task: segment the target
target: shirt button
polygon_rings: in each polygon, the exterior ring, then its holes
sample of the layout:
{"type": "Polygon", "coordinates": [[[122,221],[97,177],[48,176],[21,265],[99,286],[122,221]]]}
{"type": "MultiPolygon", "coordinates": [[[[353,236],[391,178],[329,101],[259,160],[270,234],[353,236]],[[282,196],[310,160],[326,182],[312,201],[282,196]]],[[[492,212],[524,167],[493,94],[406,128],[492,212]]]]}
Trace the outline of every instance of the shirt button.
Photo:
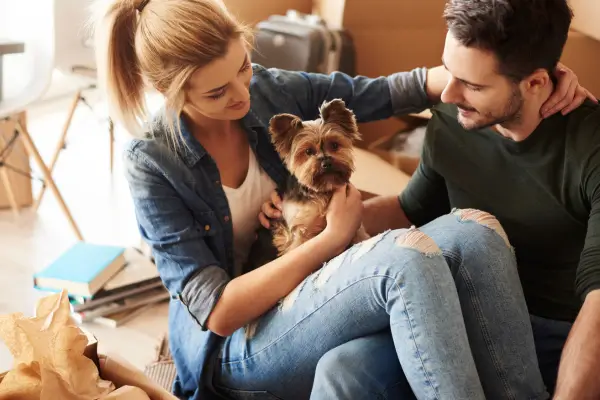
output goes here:
{"type": "Polygon", "coordinates": [[[216,180],[218,181],[215,181],[215,185],[220,185],[221,184],[220,180],[216,180]]]}
{"type": "Polygon", "coordinates": [[[225,222],[229,222],[230,221],[230,217],[229,216],[225,216],[224,219],[225,222]]]}
{"type": "Polygon", "coordinates": [[[205,225],[204,229],[206,230],[204,231],[209,231],[210,229],[210,225],[205,225]]]}

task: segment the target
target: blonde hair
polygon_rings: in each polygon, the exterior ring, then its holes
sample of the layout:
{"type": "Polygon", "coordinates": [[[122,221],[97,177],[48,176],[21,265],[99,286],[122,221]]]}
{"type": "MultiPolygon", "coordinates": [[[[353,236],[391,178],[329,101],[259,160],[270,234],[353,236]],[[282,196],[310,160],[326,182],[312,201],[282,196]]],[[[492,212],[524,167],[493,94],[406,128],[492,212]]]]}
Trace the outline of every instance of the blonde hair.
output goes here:
{"type": "Polygon", "coordinates": [[[104,2],[94,10],[92,22],[94,33],[99,84],[105,90],[108,100],[111,116],[134,135],[142,131],[144,122],[148,119],[144,90],[147,84],[165,96],[165,119],[169,138],[174,144],[181,133],[179,118],[185,103],[184,89],[187,81],[196,69],[206,65],[215,59],[224,57],[232,39],[241,38],[250,46],[252,38],[251,30],[239,22],[229,13],[221,0],[99,0],[104,2]],[[138,9],[142,3],[146,3],[140,11],[138,9]]]}

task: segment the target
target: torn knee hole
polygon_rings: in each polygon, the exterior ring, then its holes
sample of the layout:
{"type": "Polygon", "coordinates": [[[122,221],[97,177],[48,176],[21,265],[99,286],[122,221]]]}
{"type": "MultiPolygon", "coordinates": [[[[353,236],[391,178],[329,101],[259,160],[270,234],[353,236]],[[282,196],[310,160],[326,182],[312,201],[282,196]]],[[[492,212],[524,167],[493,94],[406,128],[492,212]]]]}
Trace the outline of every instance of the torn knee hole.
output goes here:
{"type": "Polygon", "coordinates": [[[433,239],[422,232],[418,230],[413,227],[409,230],[400,236],[396,240],[396,244],[401,247],[410,248],[414,249],[426,255],[441,255],[442,253],[440,249],[436,243],[433,239]]]}
{"type": "Polygon", "coordinates": [[[505,242],[508,247],[511,247],[508,237],[502,226],[498,220],[491,214],[487,212],[475,209],[466,209],[462,210],[457,210],[453,213],[457,215],[462,221],[469,220],[476,222],[493,230],[500,235],[505,242]]]}

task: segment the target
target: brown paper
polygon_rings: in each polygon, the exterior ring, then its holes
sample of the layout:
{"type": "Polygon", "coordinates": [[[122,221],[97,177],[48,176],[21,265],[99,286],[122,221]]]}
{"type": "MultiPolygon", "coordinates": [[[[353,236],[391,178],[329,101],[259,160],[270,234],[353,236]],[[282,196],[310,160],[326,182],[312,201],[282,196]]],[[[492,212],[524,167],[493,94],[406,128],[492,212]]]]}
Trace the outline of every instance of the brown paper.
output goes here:
{"type": "Polygon", "coordinates": [[[37,304],[35,317],[25,317],[20,312],[0,317],[0,337],[5,343],[14,357],[14,368],[6,374],[0,385],[0,399],[42,400],[61,399],[95,400],[103,398],[115,389],[114,383],[99,378],[98,370],[94,362],[83,355],[89,340],[71,317],[70,305],[66,290],[60,293],[42,298],[37,304]]]}
{"type": "Polygon", "coordinates": [[[107,396],[102,398],[102,400],[150,400],[150,397],[141,389],[137,387],[133,386],[123,386],[116,390],[112,392],[107,396]]]}

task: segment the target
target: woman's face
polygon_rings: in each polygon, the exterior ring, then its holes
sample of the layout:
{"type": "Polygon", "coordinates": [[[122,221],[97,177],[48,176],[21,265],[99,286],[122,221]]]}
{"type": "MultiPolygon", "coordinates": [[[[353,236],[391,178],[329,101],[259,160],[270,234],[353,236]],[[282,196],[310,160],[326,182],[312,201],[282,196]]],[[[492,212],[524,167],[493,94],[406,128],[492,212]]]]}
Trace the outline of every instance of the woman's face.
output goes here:
{"type": "Polygon", "coordinates": [[[209,64],[195,71],[188,83],[186,106],[208,118],[220,120],[238,120],[245,116],[250,107],[249,85],[253,73],[248,52],[242,40],[237,39],[231,41],[227,54],[223,58],[215,60],[209,64]]]}

